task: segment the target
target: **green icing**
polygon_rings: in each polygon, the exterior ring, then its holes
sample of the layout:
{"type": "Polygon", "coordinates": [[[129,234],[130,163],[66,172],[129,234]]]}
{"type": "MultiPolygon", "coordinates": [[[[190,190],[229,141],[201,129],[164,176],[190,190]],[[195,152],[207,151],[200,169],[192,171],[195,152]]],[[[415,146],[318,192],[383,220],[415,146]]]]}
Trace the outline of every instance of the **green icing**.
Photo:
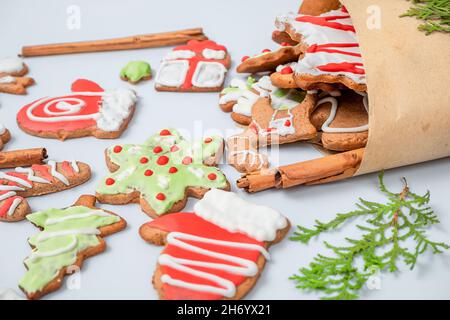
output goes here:
{"type": "Polygon", "coordinates": [[[203,164],[204,159],[214,155],[222,144],[223,139],[218,136],[209,136],[210,142],[205,141],[192,144],[186,140],[175,130],[169,129],[170,135],[165,135],[156,134],[151,137],[142,145],[136,145],[130,144],[111,147],[106,151],[111,162],[119,166],[118,170],[103,180],[97,189],[97,193],[109,195],[122,194],[128,194],[136,191],[140,192],[141,196],[153,209],[158,214],[165,214],[177,202],[185,198],[186,187],[224,188],[228,184],[224,175],[217,167],[207,166],[203,164]],[[169,158],[168,164],[162,165],[156,163],[161,155],[169,158]],[[183,160],[187,157],[191,157],[193,161],[191,164],[183,164],[183,160]],[[168,172],[171,167],[177,168],[176,174],[168,172]],[[115,183],[109,185],[105,182],[111,177],[115,183]],[[158,153],[154,152],[154,147],[161,147],[162,151],[158,153]],[[157,199],[158,194],[164,194],[165,200],[157,199]],[[213,174],[217,177],[213,181],[207,176],[213,174]],[[145,163],[140,162],[143,157],[149,160],[145,163]],[[118,147],[122,148],[120,152],[113,151],[118,147]],[[152,175],[145,175],[148,170],[152,171],[152,175]]]}
{"type": "Polygon", "coordinates": [[[256,83],[257,82],[254,77],[249,76],[247,79],[247,85],[248,89],[251,89],[252,85],[256,83]]]}
{"type": "Polygon", "coordinates": [[[25,264],[28,270],[24,276],[20,281],[19,285],[28,293],[33,293],[41,290],[56,277],[62,268],[70,266],[76,262],[77,254],[87,248],[94,247],[99,244],[98,237],[94,234],[78,234],[54,235],[48,239],[43,238],[54,232],[65,231],[87,230],[88,229],[92,230],[118,222],[120,218],[101,210],[80,206],[74,206],[63,209],[51,209],[27,215],[27,219],[37,226],[43,229],[41,232],[33,236],[28,241],[33,248],[33,253],[25,260],[25,264]],[[87,216],[73,216],[87,213],[92,212],[103,214],[108,216],[93,215],[87,216]],[[54,255],[41,257],[32,258],[33,254],[48,254],[54,251],[54,255]],[[66,218],[62,221],[54,221],[54,224],[50,219],[59,219],[66,218]],[[58,254],[56,250],[60,250],[58,254]]]}
{"type": "Polygon", "coordinates": [[[151,76],[151,65],[144,61],[131,61],[121,70],[120,75],[121,77],[126,78],[133,82],[137,82],[141,80],[142,78],[151,76]]]}
{"type": "Polygon", "coordinates": [[[238,92],[242,90],[241,89],[236,87],[226,87],[228,88],[224,88],[221,92],[222,94],[226,94],[234,92],[238,92]]]}

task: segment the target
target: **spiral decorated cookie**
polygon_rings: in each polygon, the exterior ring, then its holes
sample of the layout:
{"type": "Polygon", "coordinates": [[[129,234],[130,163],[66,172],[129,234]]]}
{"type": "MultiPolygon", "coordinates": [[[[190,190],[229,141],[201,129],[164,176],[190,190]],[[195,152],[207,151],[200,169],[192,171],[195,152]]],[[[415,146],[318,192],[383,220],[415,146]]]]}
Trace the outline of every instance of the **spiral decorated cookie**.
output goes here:
{"type": "Polygon", "coordinates": [[[222,90],[219,102],[221,109],[225,112],[232,112],[231,115],[232,119],[238,123],[244,125],[251,124],[252,110],[253,105],[262,97],[271,96],[271,104],[273,109],[291,109],[300,103],[304,99],[306,92],[299,90],[286,90],[275,87],[271,82],[269,76],[264,76],[257,80],[249,76],[246,82],[236,78],[231,81],[230,86],[222,90]]]}
{"type": "Polygon", "coordinates": [[[64,209],[48,209],[28,215],[27,219],[42,231],[30,237],[28,241],[33,249],[32,253],[25,259],[26,273],[20,281],[19,286],[29,299],[37,299],[60,288],[65,275],[77,271],[82,266],[85,259],[100,253],[106,249],[106,244],[103,237],[113,234],[125,228],[126,224],[125,220],[111,212],[95,208],[95,196],[81,196],[74,205],[64,209]]]}
{"type": "Polygon", "coordinates": [[[340,84],[356,91],[366,91],[366,76],[362,57],[355,30],[350,16],[344,6],[339,9],[330,11],[317,16],[301,14],[289,14],[277,17],[276,24],[279,31],[287,32],[293,40],[299,41],[304,53],[300,58],[294,70],[294,76],[296,84],[303,89],[319,89],[328,90],[330,87],[325,87],[321,84],[340,84]]]}
{"type": "Polygon", "coordinates": [[[243,298],[254,286],[269,258],[268,248],[283,239],[290,227],[289,221],[279,213],[271,208],[254,204],[243,200],[234,193],[213,189],[205,194],[204,198],[195,204],[193,213],[177,213],[161,217],[143,225],[140,229],[140,235],[146,241],[153,244],[165,246],[159,257],[153,279],[153,284],[161,299],[172,300],[196,299],[207,300],[230,299],[236,300],[243,298]]]}
{"type": "Polygon", "coordinates": [[[53,193],[69,189],[84,183],[90,179],[91,173],[90,167],[82,162],[70,161],[57,162],[50,160],[46,165],[34,165],[28,168],[17,167],[14,171],[4,172],[0,172],[0,221],[12,222],[23,220],[30,211],[30,208],[25,198],[53,193]]]}
{"type": "Polygon", "coordinates": [[[367,143],[368,135],[368,105],[367,94],[363,93],[356,93],[350,90],[343,90],[332,93],[332,96],[325,95],[318,101],[317,106],[311,117],[311,122],[318,130],[322,131],[321,138],[322,146],[329,150],[336,151],[345,151],[357,149],[364,147],[367,143]]]}
{"type": "Polygon", "coordinates": [[[287,108],[273,109],[271,101],[271,96],[259,98],[252,108],[252,123],[241,133],[230,137],[227,141],[228,157],[227,155],[228,163],[236,168],[239,172],[249,172],[258,171],[268,167],[267,158],[258,152],[258,148],[262,146],[284,144],[299,141],[305,141],[315,138],[317,134],[317,130],[312,124],[310,120],[310,116],[316,105],[317,97],[316,93],[308,93],[303,96],[303,100],[291,109],[287,108]]]}
{"type": "Polygon", "coordinates": [[[224,82],[225,76],[231,64],[231,59],[226,47],[217,44],[213,41],[209,40],[200,41],[196,40],[190,40],[187,45],[181,46],[175,48],[165,56],[159,68],[155,81],[155,88],[159,91],[190,92],[213,92],[221,90],[224,82]]]}
{"type": "Polygon", "coordinates": [[[11,138],[11,136],[9,130],[4,127],[4,125],[0,124],[0,150],[2,150],[4,146],[11,138]]]}
{"type": "Polygon", "coordinates": [[[54,138],[62,140],[90,136],[105,139],[118,138],[126,128],[133,115],[137,98],[136,93],[129,89],[104,90],[94,82],[80,78],[72,84],[72,93],[64,96],[43,98],[25,106],[18,112],[17,119],[19,127],[24,131],[32,135],[47,138],[54,138]]]}
{"type": "Polygon", "coordinates": [[[300,45],[293,46],[288,42],[282,42],[281,47],[274,51],[268,49],[264,49],[260,54],[253,56],[243,56],[241,64],[237,68],[237,73],[250,73],[267,72],[271,72],[275,71],[276,67],[280,65],[292,62],[297,61],[302,53],[302,49],[300,45]]]}
{"type": "Polygon", "coordinates": [[[19,58],[4,58],[0,60],[0,93],[19,94],[26,94],[26,88],[34,84],[34,79],[29,77],[24,77],[28,72],[28,68],[26,64],[24,64],[23,60],[19,58]]]}
{"type": "Polygon", "coordinates": [[[202,198],[205,193],[211,188],[216,188],[228,190],[230,186],[225,176],[216,166],[221,158],[224,146],[222,138],[217,136],[206,137],[203,141],[199,141],[192,144],[183,138],[175,129],[165,129],[154,135],[142,145],[116,145],[106,150],[106,161],[108,167],[113,173],[102,179],[96,191],[97,198],[101,203],[117,204],[140,203],[142,210],[151,217],[157,217],[163,214],[179,211],[184,208],[188,197],[202,198]]]}

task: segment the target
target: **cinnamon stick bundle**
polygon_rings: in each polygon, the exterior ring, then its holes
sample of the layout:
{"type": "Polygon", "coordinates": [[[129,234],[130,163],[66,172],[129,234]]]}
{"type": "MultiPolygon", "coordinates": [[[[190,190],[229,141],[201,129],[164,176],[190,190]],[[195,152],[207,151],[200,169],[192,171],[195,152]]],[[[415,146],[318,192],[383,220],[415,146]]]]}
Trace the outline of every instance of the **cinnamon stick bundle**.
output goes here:
{"type": "Polygon", "coordinates": [[[364,148],[359,149],[323,157],[286,166],[279,167],[275,173],[253,173],[245,175],[237,181],[238,187],[244,189],[248,192],[252,193],[272,188],[289,188],[295,186],[304,184],[308,185],[315,184],[320,184],[343,179],[353,176],[361,163],[364,153],[364,148]]]}
{"type": "Polygon", "coordinates": [[[16,150],[14,151],[0,152],[0,169],[9,168],[13,168],[21,166],[30,166],[34,164],[42,164],[47,157],[47,152],[45,148],[36,148],[32,149],[16,150]]]}
{"type": "Polygon", "coordinates": [[[22,47],[22,57],[29,57],[78,53],[109,51],[135,49],[150,48],[175,45],[186,43],[190,40],[206,40],[207,38],[204,34],[202,28],[196,28],[170,32],[138,35],[126,37],[102,40],[76,42],[27,46],[22,47]]]}

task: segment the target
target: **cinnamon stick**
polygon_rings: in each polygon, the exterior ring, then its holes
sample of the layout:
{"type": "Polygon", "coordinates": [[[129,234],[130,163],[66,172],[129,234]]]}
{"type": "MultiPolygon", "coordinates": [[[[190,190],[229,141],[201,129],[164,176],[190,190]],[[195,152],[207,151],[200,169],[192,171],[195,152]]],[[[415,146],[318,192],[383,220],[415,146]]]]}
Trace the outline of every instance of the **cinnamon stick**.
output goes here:
{"type": "Polygon", "coordinates": [[[14,151],[0,152],[0,169],[7,168],[13,168],[21,166],[30,166],[34,164],[42,164],[47,157],[47,152],[45,148],[36,148],[32,149],[16,150],[14,151]]]}
{"type": "Polygon", "coordinates": [[[309,185],[314,184],[320,184],[344,179],[353,176],[358,169],[364,155],[364,148],[359,149],[323,157],[286,166],[279,167],[275,173],[270,175],[258,173],[254,173],[245,175],[237,182],[238,187],[243,189],[251,193],[273,188],[288,188],[299,185],[305,184],[309,185]]]}
{"type": "Polygon", "coordinates": [[[190,40],[206,40],[207,38],[203,33],[202,27],[171,32],[138,35],[111,39],[76,42],[27,46],[22,47],[22,57],[29,57],[78,53],[109,51],[135,49],[150,48],[175,45],[186,43],[190,40]]]}

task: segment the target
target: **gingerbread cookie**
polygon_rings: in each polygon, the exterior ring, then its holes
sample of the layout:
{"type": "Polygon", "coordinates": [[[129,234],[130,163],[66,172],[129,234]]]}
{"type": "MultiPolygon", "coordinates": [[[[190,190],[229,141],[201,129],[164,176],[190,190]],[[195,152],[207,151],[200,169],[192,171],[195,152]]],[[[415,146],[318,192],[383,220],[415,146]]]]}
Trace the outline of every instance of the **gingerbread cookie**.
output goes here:
{"type": "Polygon", "coordinates": [[[311,117],[311,122],[317,129],[322,131],[321,139],[323,147],[329,150],[336,151],[347,151],[361,148],[366,145],[368,137],[368,107],[367,94],[363,93],[356,93],[350,90],[344,90],[333,94],[334,96],[323,97],[317,104],[317,108],[313,113],[311,117]]]}
{"type": "Polygon", "coordinates": [[[267,49],[263,50],[260,54],[250,57],[245,55],[242,59],[242,63],[237,67],[237,73],[251,73],[268,72],[274,72],[277,66],[298,60],[300,55],[303,53],[300,45],[292,46],[287,42],[283,42],[281,47],[274,51],[267,49]]]}
{"type": "Polygon", "coordinates": [[[276,24],[279,31],[287,32],[293,40],[299,41],[302,49],[305,53],[301,55],[294,72],[295,81],[298,86],[306,90],[313,89],[329,90],[331,88],[322,86],[319,84],[340,84],[356,91],[367,91],[365,71],[359,45],[351,18],[344,6],[343,7],[338,10],[333,10],[316,16],[300,14],[296,15],[290,14],[277,17],[276,24]]]}
{"type": "Polygon", "coordinates": [[[23,63],[22,59],[18,58],[5,58],[0,60],[0,93],[19,94],[26,94],[26,88],[34,84],[34,79],[29,77],[24,77],[28,72],[28,67],[23,63]]]}
{"type": "Polygon", "coordinates": [[[127,89],[104,90],[97,84],[89,80],[81,79],[72,83],[72,94],[51,98],[43,98],[25,106],[18,112],[17,119],[19,127],[28,134],[46,138],[53,138],[62,140],[90,136],[103,139],[113,139],[119,137],[126,128],[134,113],[137,96],[133,90],[127,89]]]}
{"type": "Polygon", "coordinates": [[[315,107],[317,100],[317,95],[313,93],[309,93],[304,96],[304,100],[291,109],[273,109],[271,105],[271,97],[260,98],[254,105],[252,109],[252,121],[248,128],[242,133],[231,137],[227,140],[228,154],[228,163],[236,168],[239,172],[250,172],[259,170],[268,167],[267,158],[258,153],[258,148],[263,146],[309,140],[317,136],[317,131],[310,121],[310,116],[315,107]]]}
{"type": "Polygon", "coordinates": [[[33,165],[28,168],[17,167],[14,171],[6,172],[0,172],[0,221],[12,222],[23,220],[30,211],[28,203],[24,198],[48,194],[66,190],[82,184],[90,179],[91,171],[88,165],[81,162],[71,161],[57,162],[49,160],[47,164],[43,165],[33,165]]]}
{"type": "Polygon", "coordinates": [[[4,125],[0,124],[0,150],[2,150],[4,146],[11,138],[11,136],[9,130],[4,127],[4,125]]]}
{"type": "Polygon", "coordinates": [[[230,66],[231,62],[230,56],[225,47],[210,40],[199,41],[197,40],[190,40],[187,45],[176,47],[164,57],[163,61],[159,68],[155,81],[156,83],[155,88],[159,91],[188,92],[209,92],[220,91],[223,85],[226,73],[230,66]]]}
{"type": "Polygon", "coordinates": [[[106,243],[102,238],[122,230],[127,226],[125,220],[111,212],[95,207],[95,196],[84,195],[80,197],[74,205],[64,209],[50,209],[36,212],[27,216],[28,220],[39,228],[41,232],[29,238],[28,242],[34,250],[24,262],[27,270],[19,285],[29,299],[37,299],[49,293],[57,290],[61,287],[64,276],[74,271],[73,267],[81,267],[85,259],[100,253],[106,249],[106,243]]]}
{"type": "Polygon", "coordinates": [[[229,299],[241,299],[252,289],[260,275],[269,257],[268,247],[282,240],[287,233],[290,227],[289,221],[279,213],[271,208],[254,204],[243,200],[234,193],[213,189],[206,193],[203,199],[196,203],[193,213],[177,213],[160,217],[140,227],[140,235],[144,240],[153,244],[165,246],[158,259],[158,263],[153,278],[153,284],[160,298],[168,300],[194,299],[198,300],[229,299]]]}
{"type": "Polygon", "coordinates": [[[230,186],[224,174],[216,167],[222,155],[223,149],[223,139],[217,136],[207,137],[203,141],[192,144],[183,138],[175,129],[165,129],[154,135],[142,145],[116,145],[106,150],[106,163],[112,174],[102,180],[96,192],[97,197],[101,203],[117,204],[140,203],[142,210],[151,217],[156,217],[160,215],[172,212],[177,212],[184,208],[188,197],[202,198],[205,193],[211,188],[218,188],[228,190],[230,186]]]}
{"type": "Polygon", "coordinates": [[[291,109],[301,102],[304,98],[306,93],[300,90],[286,90],[278,88],[272,85],[269,76],[263,76],[257,81],[252,77],[248,77],[247,82],[245,82],[239,79],[233,79],[230,84],[230,87],[225,88],[221,93],[219,102],[221,109],[225,112],[232,112],[231,115],[232,119],[238,123],[243,125],[247,125],[251,123],[252,108],[259,98],[269,96],[271,97],[271,104],[273,109],[291,109]]]}
{"type": "Polygon", "coordinates": [[[120,73],[121,80],[127,81],[133,84],[136,84],[142,80],[150,80],[152,76],[151,68],[150,64],[144,61],[131,61],[124,67],[122,69],[120,73]]]}

